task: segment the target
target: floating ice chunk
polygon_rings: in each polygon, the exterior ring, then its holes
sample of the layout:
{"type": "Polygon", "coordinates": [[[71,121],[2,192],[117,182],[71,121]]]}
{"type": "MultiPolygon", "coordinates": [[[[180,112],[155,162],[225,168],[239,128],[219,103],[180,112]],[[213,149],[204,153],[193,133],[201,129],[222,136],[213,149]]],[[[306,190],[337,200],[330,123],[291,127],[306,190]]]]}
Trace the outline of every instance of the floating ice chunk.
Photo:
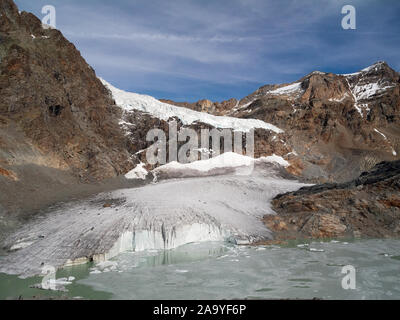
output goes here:
{"type": "Polygon", "coordinates": [[[310,245],[306,243],[307,244],[298,244],[297,247],[302,248],[308,247],[310,245]]]}
{"type": "Polygon", "coordinates": [[[187,273],[190,271],[186,270],[182,270],[178,269],[174,271],[178,272],[176,273],[187,273]]]}
{"type": "Polygon", "coordinates": [[[118,264],[117,262],[113,261],[105,261],[101,262],[100,261],[97,265],[96,263],[96,268],[100,269],[98,270],[111,269],[116,269],[118,264]]]}
{"type": "Polygon", "coordinates": [[[100,270],[96,269],[92,271],[90,271],[90,274],[98,274],[102,273],[100,270]]]}
{"type": "Polygon", "coordinates": [[[67,292],[68,290],[64,287],[73,283],[66,278],[60,278],[58,279],[48,279],[47,281],[43,281],[42,283],[32,285],[31,288],[54,291],[67,292]]]}

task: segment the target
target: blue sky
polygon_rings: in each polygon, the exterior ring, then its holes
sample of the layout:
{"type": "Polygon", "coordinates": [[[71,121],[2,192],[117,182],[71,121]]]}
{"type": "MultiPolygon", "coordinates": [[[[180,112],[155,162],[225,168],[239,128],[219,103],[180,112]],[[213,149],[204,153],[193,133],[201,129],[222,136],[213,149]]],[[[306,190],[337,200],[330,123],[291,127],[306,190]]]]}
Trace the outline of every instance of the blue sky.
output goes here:
{"type": "Polygon", "coordinates": [[[400,1],[395,0],[115,0],[15,0],[21,10],[30,11],[42,19],[41,8],[46,4],[54,5],[57,11],[57,27],[81,52],[83,56],[94,68],[97,74],[121,89],[179,101],[195,101],[204,98],[216,101],[232,98],[242,98],[264,84],[292,82],[315,70],[338,73],[350,73],[363,68],[379,60],[386,60],[395,70],[400,71],[400,1]],[[357,30],[343,30],[341,26],[341,8],[348,3],[356,7],[357,13],[357,30]]]}

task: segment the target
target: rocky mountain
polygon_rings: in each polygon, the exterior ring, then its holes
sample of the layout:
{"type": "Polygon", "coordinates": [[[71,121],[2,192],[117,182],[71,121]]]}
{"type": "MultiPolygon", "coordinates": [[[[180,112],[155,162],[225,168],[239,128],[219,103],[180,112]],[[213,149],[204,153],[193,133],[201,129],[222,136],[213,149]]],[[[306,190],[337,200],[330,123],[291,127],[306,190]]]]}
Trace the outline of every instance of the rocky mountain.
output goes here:
{"type": "Polygon", "coordinates": [[[297,191],[277,196],[272,202],[274,209],[279,215],[273,216],[265,216],[264,221],[268,228],[274,232],[275,239],[321,238],[348,237],[398,237],[400,233],[400,199],[399,195],[400,185],[400,161],[383,162],[375,166],[372,170],[365,172],[358,178],[350,182],[339,184],[334,183],[304,187],[297,191]]]}
{"type": "MultiPolygon", "coordinates": [[[[281,137],[289,149],[294,150],[291,154],[292,171],[306,179],[317,182],[332,181],[346,181],[356,177],[362,172],[371,168],[381,161],[398,159],[400,131],[400,75],[384,62],[378,62],[371,66],[353,74],[339,75],[316,71],[291,84],[281,85],[266,85],[234,104],[221,103],[234,107],[225,109],[217,108],[219,104],[207,103],[210,107],[201,109],[212,114],[227,115],[242,118],[259,119],[277,126],[286,133],[281,137]]],[[[204,103],[201,101],[189,107],[193,109],[201,107],[204,103]]]]}
{"type": "Polygon", "coordinates": [[[6,258],[0,260],[0,272],[28,276],[38,275],[46,264],[59,268],[90,262],[103,262],[125,251],[171,249],[189,243],[212,241],[227,241],[236,245],[286,239],[344,237],[398,237],[400,233],[400,75],[382,61],[355,73],[340,75],[315,71],[293,83],[266,85],[239,101],[232,99],[220,103],[204,100],[194,103],[179,103],[121,90],[97,76],[75,47],[57,30],[46,27],[32,14],[19,11],[12,0],[0,0],[0,249],[6,258]],[[199,137],[204,128],[219,133],[224,129],[230,137],[202,137],[190,163],[177,163],[169,149],[173,140],[181,147],[192,137],[176,134],[184,128],[193,128],[199,137]],[[155,141],[146,141],[150,129],[162,129],[158,142],[165,142],[168,164],[150,162],[146,154],[155,141]],[[233,135],[243,143],[241,152],[227,152],[233,135]],[[246,140],[247,135],[254,130],[254,155],[246,140]],[[223,141],[223,150],[215,143],[223,141]],[[209,154],[216,157],[202,159],[209,154]]]}
{"type": "MultiPolygon", "coordinates": [[[[243,141],[245,136],[250,130],[254,130],[254,155],[256,158],[276,154],[282,156],[289,157],[292,151],[286,143],[286,135],[284,131],[270,123],[257,119],[248,119],[226,116],[217,116],[183,107],[173,105],[162,102],[152,97],[123,91],[102,80],[104,85],[109,89],[118,106],[123,110],[123,115],[120,124],[130,142],[130,152],[139,157],[142,162],[147,164],[146,151],[154,142],[152,141],[146,141],[146,134],[151,129],[161,129],[169,138],[169,125],[172,121],[176,122],[178,131],[182,128],[189,128],[194,129],[199,137],[201,136],[201,130],[206,129],[211,130],[216,129],[220,131],[227,130],[232,138],[235,134],[241,133],[243,141]]],[[[203,147],[199,141],[198,145],[198,153],[197,157],[200,159],[202,152],[211,153],[215,156],[216,151],[211,140],[208,147],[203,147]]],[[[187,141],[177,141],[178,149],[187,141]]],[[[244,140],[243,147],[243,153],[247,152],[247,147],[244,140]]],[[[218,152],[226,152],[225,148],[221,148],[218,152]]],[[[288,172],[292,170],[294,166],[288,166],[288,172]]],[[[169,160],[169,153],[167,148],[167,157],[169,160]]],[[[147,168],[153,168],[148,165],[147,168]]]]}
{"type": "MultiPolygon", "coordinates": [[[[60,31],[43,27],[40,20],[30,13],[19,12],[12,0],[0,0],[0,188],[0,211],[16,212],[31,199],[34,203],[27,209],[38,208],[65,199],[65,192],[84,194],[82,186],[91,186],[107,179],[119,180],[113,186],[120,186],[124,183],[124,175],[141,162],[148,170],[155,168],[146,162],[146,151],[152,143],[145,140],[149,129],[159,128],[169,135],[169,123],[175,119],[179,128],[194,128],[199,134],[201,129],[226,129],[244,134],[251,129],[255,130],[255,158],[276,155],[288,162],[287,171],[302,181],[315,182],[344,182],[355,178],[362,172],[370,169],[379,162],[396,160],[400,151],[400,75],[382,61],[353,74],[341,75],[316,71],[291,84],[266,85],[239,101],[232,99],[220,103],[204,100],[194,103],[180,103],[122,91],[96,76],[95,71],[87,64],[73,44],[64,38],[60,31]]],[[[199,155],[214,150],[202,150],[199,145],[199,155]]],[[[95,190],[102,190],[102,185],[95,190]]]]}
{"type": "MultiPolygon", "coordinates": [[[[200,134],[200,129],[225,129],[246,132],[256,129],[256,156],[268,156],[276,153],[282,155],[291,153],[283,138],[283,130],[261,120],[211,116],[205,112],[206,101],[198,111],[175,107],[169,104],[159,102],[153,98],[135,94],[125,93],[98,79],[93,69],[87,64],[73,44],[64,38],[60,31],[44,27],[39,19],[27,12],[19,12],[12,0],[0,0],[0,151],[1,211],[19,212],[22,207],[29,211],[65,199],[67,194],[87,194],[86,189],[101,181],[123,176],[142,160],[146,164],[145,151],[153,142],[146,142],[146,134],[150,129],[159,128],[168,134],[169,122],[176,119],[179,129],[183,127],[195,128],[200,134]]],[[[232,108],[237,101],[232,101],[223,108],[232,108]]],[[[126,183],[120,180],[115,186],[126,183]]]]}
{"type": "MultiPolygon", "coordinates": [[[[60,170],[70,170],[75,174],[86,179],[113,177],[126,171],[131,166],[128,154],[125,149],[125,142],[117,121],[119,110],[115,105],[108,92],[97,78],[93,69],[87,64],[73,44],[67,41],[58,30],[43,28],[40,20],[30,13],[20,12],[11,0],[1,0],[0,35],[1,39],[0,54],[0,91],[1,153],[2,166],[13,167],[29,164],[43,165],[60,170]]],[[[18,171],[13,175],[18,179],[18,171]]]]}
{"type": "Polygon", "coordinates": [[[0,183],[1,187],[0,202],[3,206],[16,209],[24,205],[28,194],[33,198],[50,198],[61,188],[68,189],[65,185],[78,182],[92,182],[118,176],[132,168],[134,164],[126,147],[127,141],[118,124],[121,112],[90,66],[85,61],[73,44],[64,38],[60,31],[43,27],[41,21],[31,13],[19,12],[12,0],[0,0],[0,183]]]}

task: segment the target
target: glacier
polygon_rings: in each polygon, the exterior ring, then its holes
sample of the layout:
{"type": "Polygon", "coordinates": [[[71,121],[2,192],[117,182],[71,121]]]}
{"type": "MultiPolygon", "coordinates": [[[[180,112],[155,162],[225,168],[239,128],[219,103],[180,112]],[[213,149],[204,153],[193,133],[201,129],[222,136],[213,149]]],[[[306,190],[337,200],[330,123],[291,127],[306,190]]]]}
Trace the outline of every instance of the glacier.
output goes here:
{"type": "Polygon", "coordinates": [[[206,113],[196,111],[182,107],[179,107],[162,102],[150,96],[130,92],[126,92],[115,87],[103,79],[99,78],[100,81],[110,90],[117,105],[122,109],[127,112],[135,110],[147,113],[156,118],[167,121],[171,118],[176,117],[181,120],[184,125],[190,125],[197,122],[208,124],[215,128],[222,129],[233,129],[234,131],[247,132],[253,129],[263,129],[272,131],[276,133],[282,133],[283,130],[269,123],[256,119],[246,119],[224,116],[216,116],[206,113]]]}
{"type": "Polygon", "coordinates": [[[294,180],[284,179],[283,169],[279,164],[258,160],[250,174],[242,175],[228,170],[222,175],[214,175],[192,178],[167,179],[140,187],[107,192],[88,199],[62,205],[33,219],[6,239],[5,243],[6,247],[16,249],[0,259],[0,272],[18,275],[23,278],[40,274],[44,265],[49,265],[59,268],[85,263],[89,261],[99,262],[106,261],[125,251],[139,251],[155,249],[172,249],[187,243],[211,241],[226,241],[238,244],[247,244],[271,238],[271,233],[261,220],[264,215],[275,214],[270,205],[270,200],[280,193],[296,190],[305,185],[294,180]]]}

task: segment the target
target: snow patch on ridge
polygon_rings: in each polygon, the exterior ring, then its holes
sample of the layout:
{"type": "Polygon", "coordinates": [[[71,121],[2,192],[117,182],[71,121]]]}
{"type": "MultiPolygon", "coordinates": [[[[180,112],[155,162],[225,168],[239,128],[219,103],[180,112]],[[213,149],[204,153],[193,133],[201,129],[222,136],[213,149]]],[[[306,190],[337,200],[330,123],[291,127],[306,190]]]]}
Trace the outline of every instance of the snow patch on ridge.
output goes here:
{"type": "Polygon", "coordinates": [[[346,81],[347,83],[353,98],[354,102],[354,106],[361,116],[363,119],[364,115],[362,108],[363,109],[367,109],[368,112],[369,110],[368,104],[363,104],[359,103],[359,99],[355,93],[354,90],[354,88],[352,88],[347,78],[346,81]]]}
{"type": "Polygon", "coordinates": [[[298,93],[302,93],[303,91],[302,87],[301,86],[301,82],[299,82],[279,88],[269,92],[270,94],[279,95],[288,95],[298,93]]]}
{"type": "Polygon", "coordinates": [[[232,129],[236,131],[249,132],[250,130],[258,128],[273,131],[277,133],[281,133],[284,131],[273,125],[257,119],[244,119],[222,116],[216,116],[196,111],[181,107],[174,106],[160,101],[150,96],[134,93],[126,92],[116,88],[104,80],[100,79],[103,84],[111,91],[117,105],[127,112],[135,110],[150,114],[152,116],[162,120],[167,121],[171,118],[176,117],[180,119],[184,125],[189,125],[200,122],[208,124],[216,128],[227,129],[232,129]]]}
{"type": "Polygon", "coordinates": [[[361,70],[361,72],[368,72],[375,69],[375,70],[379,70],[377,69],[385,63],[382,61],[378,61],[380,62],[377,62],[374,64],[361,70]]]}
{"type": "Polygon", "coordinates": [[[346,74],[341,74],[342,76],[349,77],[353,77],[358,76],[358,75],[367,73],[373,70],[378,71],[378,69],[385,63],[382,61],[380,61],[376,63],[363,69],[360,71],[352,73],[346,74]]]}

